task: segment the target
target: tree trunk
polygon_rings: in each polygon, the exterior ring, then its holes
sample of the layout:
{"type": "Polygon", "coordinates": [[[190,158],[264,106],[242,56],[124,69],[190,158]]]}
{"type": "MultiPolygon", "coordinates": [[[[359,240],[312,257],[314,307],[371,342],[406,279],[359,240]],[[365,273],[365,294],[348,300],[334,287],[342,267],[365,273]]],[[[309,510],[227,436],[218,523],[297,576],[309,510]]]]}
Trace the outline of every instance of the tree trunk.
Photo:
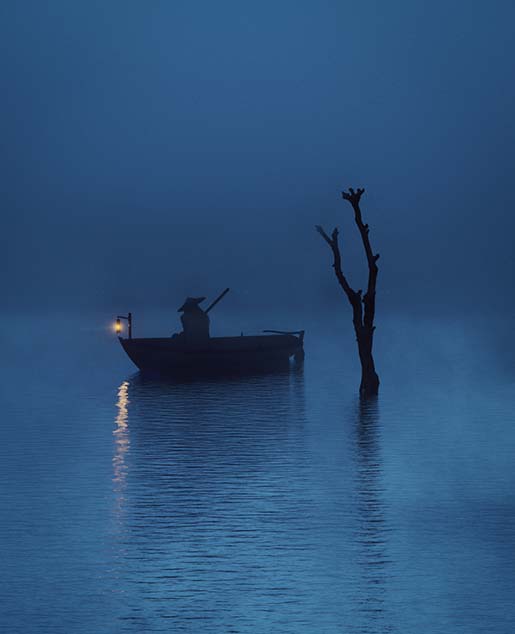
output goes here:
{"type": "Polygon", "coordinates": [[[360,395],[366,397],[378,395],[379,383],[379,378],[375,369],[375,365],[372,353],[373,339],[373,331],[363,328],[357,336],[358,348],[361,367],[361,372],[360,395]]]}

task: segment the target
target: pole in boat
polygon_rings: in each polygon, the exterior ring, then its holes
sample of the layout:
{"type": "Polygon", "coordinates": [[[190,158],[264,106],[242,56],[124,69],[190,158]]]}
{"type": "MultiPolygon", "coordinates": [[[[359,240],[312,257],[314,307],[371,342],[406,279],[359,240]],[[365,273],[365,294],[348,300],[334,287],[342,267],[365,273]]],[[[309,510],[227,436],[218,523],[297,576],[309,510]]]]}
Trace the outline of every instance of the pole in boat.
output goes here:
{"type": "Polygon", "coordinates": [[[228,293],[230,289],[228,288],[226,288],[209,306],[205,311],[205,313],[207,313],[228,293]]]}

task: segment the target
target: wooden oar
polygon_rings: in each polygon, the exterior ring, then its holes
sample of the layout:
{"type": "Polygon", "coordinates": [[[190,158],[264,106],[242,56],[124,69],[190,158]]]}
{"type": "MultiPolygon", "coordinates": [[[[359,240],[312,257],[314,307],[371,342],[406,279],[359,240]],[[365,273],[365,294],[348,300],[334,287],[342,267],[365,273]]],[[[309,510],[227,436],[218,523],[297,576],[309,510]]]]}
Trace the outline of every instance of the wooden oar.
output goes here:
{"type": "Polygon", "coordinates": [[[208,313],[224,296],[228,293],[230,289],[228,288],[226,288],[209,306],[205,311],[205,313],[208,313]]]}
{"type": "Polygon", "coordinates": [[[263,330],[263,333],[279,334],[286,335],[303,335],[305,331],[288,331],[268,330],[263,330]]]}

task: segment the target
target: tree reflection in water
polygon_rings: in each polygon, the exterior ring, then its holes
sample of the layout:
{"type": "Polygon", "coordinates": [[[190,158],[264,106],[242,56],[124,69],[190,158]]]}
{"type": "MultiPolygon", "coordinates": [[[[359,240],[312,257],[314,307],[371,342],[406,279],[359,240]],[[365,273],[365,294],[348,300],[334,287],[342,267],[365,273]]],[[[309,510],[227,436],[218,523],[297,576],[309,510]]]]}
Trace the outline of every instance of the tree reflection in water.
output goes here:
{"type": "MultiPolygon", "coordinates": [[[[337,489],[354,496],[345,524],[333,537],[348,540],[340,552],[349,558],[335,584],[349,595],[313,590],[313,580],[324,583],[324,566],[319,564],[333,533],[326,499],[318,499],[320,478],[326,478],[330,472],[313,473],[319,427],[306,428],[303,370],[219,381],[196,381],[181,383],[146,379],[138,374],[120,384],[114,433],[113,482],[118,523],[115,574],[126,591],[120,617],[150,629],[162,619],[176,618],[179,623],[198,616],[200,600],[204,618],[210,619],[215,631],[226,631],[237,622],[243,631],[267,621],[272,631],[287,614],[291,626],[301,630],[315,617],[321,626],[338,623],[350,631],[389,632],[386,595],[389,572],[387,549],[388,527],[383,494],[378,401],[360,401],[354,409],[349,448],[352,462],[334,473],[337,489]],[[143,599],[151,608],[144,616],[130,607],[143,599]],[[355,481],[348,477],[353,462],[355,481]],[[242,590],[248,593],[244,604],[242,590]]],[[[329,576],[338,570],[327,560],[329,576]]]]}
{"type": "Polygon", "coordinates": [[[384,499],[385,490],[382,479],[383,473],[380,440],[380,417],[377,397],[359,399],[357,404],[356,421],[356,482],[358,533],[356,537],[358,552],[358,565],[360,577],[357,586],[357,602],[361,625],[358,631],[365,633],[388,632],[393,630],[388,624],[387,603],[387,585],[391,576],[389,572],[388,544],[387,540],[389,529],[384,499]]]}

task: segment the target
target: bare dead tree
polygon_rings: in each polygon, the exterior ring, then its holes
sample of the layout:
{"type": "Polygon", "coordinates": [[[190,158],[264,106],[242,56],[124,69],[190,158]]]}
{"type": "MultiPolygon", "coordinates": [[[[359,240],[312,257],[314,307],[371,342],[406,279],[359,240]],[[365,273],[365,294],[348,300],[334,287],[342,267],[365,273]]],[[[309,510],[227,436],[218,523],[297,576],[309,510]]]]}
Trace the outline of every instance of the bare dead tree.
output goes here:
{"type": "Polygon", "coordinates": [[[362,296],[362,290],[355,291],[349,284],[342,270],[341,257],[338,238],[339,232],[335,227],[330,237],[321,226],[317,225],[316,229],[331,248],[333,255],[333,266],[337,280],[345,293],[351,305],[353,313],[353,323],[357,341],[362,372],[361,376],[360,393],[363,397],[377,395],[379,387],[379,378],[376,372],[373,356],[373,348],[376,284],[378,272],[377,260],[379,259],[379,254],[373,254],[369,239],[369,226],[363,222],[360,206],[360,200],[365,190],[361,187],[356,190],[349,188],[348,192],[342,192],[343,199],[351,203],[354,213],[355,222],[360,233],[367,259],[369,273],[366,294],[362,296]]]}

